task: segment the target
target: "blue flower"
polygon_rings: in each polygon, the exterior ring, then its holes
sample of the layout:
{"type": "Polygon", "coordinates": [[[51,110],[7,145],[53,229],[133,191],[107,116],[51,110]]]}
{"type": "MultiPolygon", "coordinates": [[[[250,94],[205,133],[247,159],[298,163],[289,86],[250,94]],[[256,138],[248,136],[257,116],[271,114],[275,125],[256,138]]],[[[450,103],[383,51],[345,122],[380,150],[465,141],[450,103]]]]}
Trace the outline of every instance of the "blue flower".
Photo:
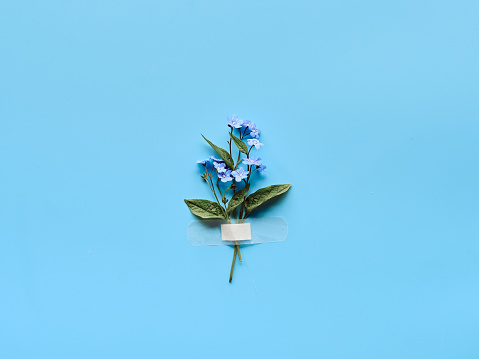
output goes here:
{"type": "Polygon", "coordinates": [[[225,161],[222,159],[218,159],[213,156],[210,156],[210,160],[211,159],[216,162],[220,162],[218,163],[223,162],[225,161]]]}
{"type": "Polygon", "coordinates": [[[243,160],[243,164],[250,165],[254,165],[259,166],[263,163],[262,162],[261,158],[257,158],[251,157],[243,160]]]}
{"type": "Polygon", "coordinates": [[[248,146],[255,146],[256,149],[258,149],[262,146],[264,146],[264,144],[260,143],[261,142],[257,139],[253,138],[254,139],[249,139],[247,140],[248,146]]]}
{"type": "Polygon", "coordinates": [[[228,122],[229,126],[236,128],[241,128],[244,121],[245,120],[240,119],[239,120],[237,115],[233,115],[230,117],[226,117],[228,118],[228,122]]]}
{"type": "Polygon", "coordinates": [[[209,162],[209,157],[208,159],[195,161],[199,164],[206,165],[207,162],[209,162]]]}
{"type": "Polygon", "coordinates": [[[225,163],[223,162],[217,163],[219,162],[214,162],[213,164],[218,173],[222,173],[227,171],[227,168],[225,163]]]}
{"type": "Polygon", "coordinates": [[[257,165],[257,170],[260,172],[265,172],[267,167],[264,165],[259,165],[258,167],[257,165]]]}
{"type": "Polygon", "coordinates": [[[226,170],[223,172],[218,172],[218,178],[223,182],[233,181],[233,177],[231,177],[232,171],[230,170],[226,170]]]}
{"type": "Polygon", "coordinates": [[[249,171],[246,171],[244,168],[240,167],[238,169],[230,173],[236,178],[234,179],[238,182],[239,182],[243,179],[247,178],[247,176],[249,173],[249,171]]]}
{"type": "Polygon", "coordinates": [[[252,123],[252,122],[248,120],[244,120],[242,126],[245,128],[249,127],[252,123]]]}
{"type": "Polygon", "coordinates": [[[261,131],[258,129],[254,123],[252,123],[249,127],[251,131],[249,134],[250,136],[255,138],[259,138],[259,135],[261,131]]]}

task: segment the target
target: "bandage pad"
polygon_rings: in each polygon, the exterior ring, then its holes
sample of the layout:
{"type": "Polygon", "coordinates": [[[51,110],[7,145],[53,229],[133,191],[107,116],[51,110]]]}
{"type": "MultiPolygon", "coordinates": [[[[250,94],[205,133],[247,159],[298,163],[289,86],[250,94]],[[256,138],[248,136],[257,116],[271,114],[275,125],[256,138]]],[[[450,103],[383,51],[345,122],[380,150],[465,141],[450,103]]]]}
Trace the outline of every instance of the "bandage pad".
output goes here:
{"type": "Polygon", "coordinates": [[[223,241],[240,241],[251,240],[251,227],[250,223],[244,223],[240,224],[221,224],[221,232],[223,241]]]}

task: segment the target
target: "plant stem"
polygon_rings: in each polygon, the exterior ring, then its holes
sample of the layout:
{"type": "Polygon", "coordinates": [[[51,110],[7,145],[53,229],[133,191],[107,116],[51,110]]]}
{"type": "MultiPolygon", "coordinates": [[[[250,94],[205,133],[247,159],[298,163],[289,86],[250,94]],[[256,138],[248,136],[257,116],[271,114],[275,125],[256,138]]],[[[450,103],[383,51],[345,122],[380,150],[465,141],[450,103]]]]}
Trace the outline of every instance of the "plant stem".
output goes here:
{"type": "MultiPolygon", "coordinates": [[[[245,137],[247,128],[245,127],[242,135],[241,138],[242,139],[245,137]]],[[[241,131],[240,132],[241,134],[241,131]]]]}
{"type": "Polygon", "coordinates": [[[216,185],[220,194],[222,199],[224,199],[224,197],[219,185],[219,183],[220,179],[218,178],[216,182],[216,185]]]}
{"type": "Polygon", "coordinates": [[[237,247],[235,244],[234,253],[234,254],[231,267],[229,281],[231,284],[232,280],[234,267],[236,258],[237,251],[237,247]]]}
{"type": "MultiPolygon", "coordinates": [[[[243,223],[245,218],[246,218],[245,198],[244,197],[240,207],[239,212],[239,223],[243,223]]],[[[247,181],[244,182],[247,184],[247,181]]]]}
{"type": "MultiPolygon", "coordinates": [[[[232,142],[231,137],[229,141],[228,140],[229,146],[229,153],[231,157],[232,155],[232,150],[231,146],[232,148],[231,143],[232,142]]],[[[233,127],[231,127],[231,132],[230,132],[232,135],[233,131],[233,127]]]]}
{"type": "Polygon", "coordinates": [[[237,162],[236,161],[235,170],[239,164],[240,156],[241,152],[239,151],[238,151],[238,155],[237,162]]]}
{"type": "Polygon", "coordinates": [[[236,245],[237,249],[238,255],[240,262],[242,262],[242,259],[240,249],[239,244],[236,245]]]}
{"type": "Polygon", "coordinates": [[[223,192],[222,194],[219,184],[220,179],[218,178],[216,183],[218,190],[219,191],[222,198],[222,202],[225,209],[225,213],[227,213],[227,207],[225,202],[224,202],[226,195],[226,190],[223,196],[223,192]]]}
{"type": "Polygon", "coordinates": [[[211,186],[209,182],[208,183],[210,186],[210,188],[212,191],[215,197],[217,202],[220,206],[221,208],[221,205],[216,194],[214,187],[213,181],[211,177],[210,175],[211,184],[211,186]]]}
{"type": "MultiPolygon", "coordinates": [[[[236,192],[236,186],[234,178],[233,181],[234,187],[233,185],[229,187],[233,187],[233,197],[236,192]]],[[[236,221],[237,217],[237,211],[236,206],[233,212],[233,217],[236,221]]]]}

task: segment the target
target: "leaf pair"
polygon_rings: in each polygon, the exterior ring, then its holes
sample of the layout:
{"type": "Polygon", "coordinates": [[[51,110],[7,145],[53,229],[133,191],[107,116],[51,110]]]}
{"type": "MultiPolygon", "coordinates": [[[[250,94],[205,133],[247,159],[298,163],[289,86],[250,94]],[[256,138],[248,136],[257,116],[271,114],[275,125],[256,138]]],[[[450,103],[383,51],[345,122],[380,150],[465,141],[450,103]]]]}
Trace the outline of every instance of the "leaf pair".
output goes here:
{"type": "Polygon", "coordinates": [[[251,184],[247,184],[244,188],[235,193],[229,202],[228,207],[226,212],[218,203],[212,201],[201,199],[186,199],[184,200],[186,204],[194,215],[206,219],[218,218],[225,219],[229,218],[234,209],[244,201],[244,198],[248,191],[251,184]]]}
{"type": "Polygon", "coordinates": [[[291,184],[272,185],[258,190],[250,195],[244,200],[244,198],[249,190],[250,184],[248,183],[244,188],[235,193],[230,201],[226,213],[223,208],[216,203],[208,200],[198,199],[184,199],[185,202],[193,214],[205,219],[212,218],[228,219],[235,208],[244,201],[245,206],[245,213],[244,218],[246,218],[251,212],[253,210],[267,201],[288,191],[291,186],[291,184]]]}

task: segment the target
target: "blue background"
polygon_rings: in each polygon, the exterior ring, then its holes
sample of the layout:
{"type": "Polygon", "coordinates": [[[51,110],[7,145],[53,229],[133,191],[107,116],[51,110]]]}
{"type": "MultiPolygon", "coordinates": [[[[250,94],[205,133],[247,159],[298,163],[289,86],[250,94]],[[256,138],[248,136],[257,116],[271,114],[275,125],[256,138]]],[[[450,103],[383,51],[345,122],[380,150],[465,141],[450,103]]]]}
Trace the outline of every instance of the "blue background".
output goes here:
{"type": "Polygon", "coordinates": [[[2,358],[365,358],[479,358],[479,313],[478,142],[479,122],[479,3],[474,1],[128,1],[2,1],[0,7],[0,352],[2,358]],[[212,198],[194,161],[211,153],[200,132],[221,146],[227,139],[226,116],[235,113],[254,121],[263,130],[261,156],[269,169],[255,187],[278,183],[293,183],[291,191],[262,215],[283,215],[290,227],[286,242],[243,248],[244,263],[237,266],[232,285],[227,282],[232,255],[231,247],[192,247],[186,239],[186,226],[194,219],[183,202],[184,198],[212,198]]]}

